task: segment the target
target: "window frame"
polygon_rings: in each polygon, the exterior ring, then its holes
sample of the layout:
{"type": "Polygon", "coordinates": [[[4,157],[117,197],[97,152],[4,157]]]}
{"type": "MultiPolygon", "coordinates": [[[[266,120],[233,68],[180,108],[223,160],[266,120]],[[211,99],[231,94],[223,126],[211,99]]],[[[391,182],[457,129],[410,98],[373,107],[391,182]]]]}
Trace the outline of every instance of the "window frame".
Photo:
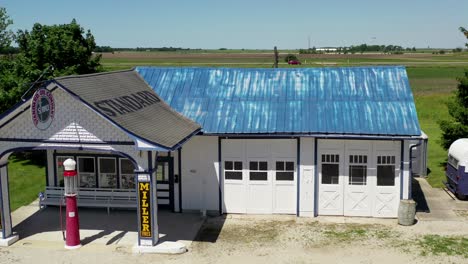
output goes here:
{"type": "Polygon", "coordinates": [[[136,182],[135,175],[136,175],[134,171],[130,174],[131,173],[123,173],[122,168],[123,168],[122,163],[123,160],[128,160],[135,170],[135,167],[133,163],[130,159],[126,158],[119,158],[119,172],[118,170],[119,176],[119,188],[128,190],[129,189],[135,189],[136,187],[136,182]],[[125,178],[125,181],[128,182],[128,187],[123,187],[123,178],[125,178]],[[134,179],[128,180],[129,176],[133,178],[134,179]]]}
{"type": "MultiPolygon", "coordinates": [[[[78,175],[79,178],[78,181],[79,188],[101,188],[99,187],[98,176],[98,170],[96,161],[97,159],[95,158],[100,156],[77,156],[76,158],[77,164],[77,168],[76,168],[78,175]],[[82,184],[82,177],[84,177],[84,175],[79,175],[81,174],[80,169],[80,163],[81,163],[80,159],[92,159],[94,163],[94,186],[88,187],[83,187],[82,184]]],[[[90,172],[84,172],[82,173],[91,174],[91,172],[90,172]]],[[[91,176],[87,176],[88,180],[90,177],[91,176]]]]}
{"type": "Polygon", "coordinates": [[[230,159],[228,160],[224,160],[222,166],[223,164],[223,176],[225,181],[240,182],[244,180],[244,172],[243,174],[244,167],[244,163],[242,160],[236,159],[230,159]],[[226,178],[226,172],[233,172],[237,174],[240,172],[241,177],[239,178],[241,179],[230,178],[226,178]],[[232,169],[226,169],[226,162],[231,162],[232,164],[232,169]],[[241,165],[241,169],[236,169],[236,162],[239,163],[240,161],[241,165]]]}
{"type": "Polygon", "coordinates": [[[97,159],[97,164],[98,166],[97,171],[99,186],[99,188],[114,189],[118,189],[119,187],[119,177],[118,170],[119,170],[116,157],[106,157],[98,156],[97,159]],[[107,160],[113,160],[114,166],[114,172],[101,172],[101,160],[107,160]],[[102,178],[103,176],[103,174],[115,174],[115,186],[103,186],[104,179],[102,178]]]}
{"type": "Polygon", "coordinates": [[[275,163],[274,161],[275,168],[274,173],[275,171],[275,176],[274,178],[276,182],[287,183],[294,182],[296,179],[296,162],[292,160],[284,159],[280,159],[282,160],[275,160],[275,163]],[[278,173],[292,173],[292,179],[278,179],[278,173]],[[293,168],[292,170],[288,170],[287,167],[287,163],[291,163],[293,164],[293,168]],[[278,169],[278,163],[282,163],[283,165],[283,169],[278,169]]]}
{"type": "Polygon", "coordinates": [[[395,187],[397,184],[397,179],[396,181],[397,175],[397,159],[396,155],[385,153],[387,154],[376,155],[376,183],[375,183],[377,187],[395,187]],[[393,178],[393,184],[391,185],[379,185],[379,167],[393,167],[393,174],[392,180],[393,178]]]}
{"type": "Polygon", "coordinates": [[[269,165],[267,160],[259,159],[255,159],[257,160],[249,160],[248,163],[249,166],[248,167],[249,172],[248,179],[250,182],[259,183],[266,183],[270,181],[269,172],[269,165]],[[258,179],[252,179],[252,173],[265,173],[266,177],[266,179],[256,180],[258,179]],[[265,162],[266,164],[266,170],[261,170],[260,167],[260,163],[262,163],[265,162]],[[251,163],[257,163],[257,169],[251,169],[251,163]]]}
{"type": "Polygon", "coordinates": [[[341,154],[337,153],[321,153],[320,161],[320,171],[321,175],[320,184],[329,185],[340,185],[340,158],[341,154]],[[323,171],[323,165],[336,165],[338,168],[337,183],[332,183],[323,183],[324,176],[323,171]]]}
{"type": "Polygon", "coordinates": [[[360,153],[355,153],[353,154],[348,154],[348,180],[347,185],[358,186],[368,186],[369,182],[368,180],[369,176],[368,172],[369,166],[369,162],[370,160],[369,155],[360,153]],[[359,183],[354,181],[352,181],[353,176],[351,172],[352,172],[352,166],[359,170],[359,167],[364,167],[364,175],[359,177],[364,178],[364,180],[359,183]]]}

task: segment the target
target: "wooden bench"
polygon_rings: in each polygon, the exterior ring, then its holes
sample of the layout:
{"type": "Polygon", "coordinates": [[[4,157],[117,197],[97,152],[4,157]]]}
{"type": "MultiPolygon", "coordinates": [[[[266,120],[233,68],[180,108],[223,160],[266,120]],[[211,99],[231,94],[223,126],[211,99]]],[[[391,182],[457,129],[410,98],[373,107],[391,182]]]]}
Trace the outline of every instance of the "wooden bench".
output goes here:
{"type": "MultiPolygon", "coordinates": [[[[111,208],[137,208],[137,204],[136,191],[132,189],[117,189],[95,188],[80,188],[77,197],[77,205],[80,207],[90,207],[107,208],[108,214],[111,208]]],[[[53,187],[47,186],[43,196],[40,200],[40,208],[44,207],[48,205],[55,205],[53,206],[65,205],[64,192],[64,187],[53,187]]]]}

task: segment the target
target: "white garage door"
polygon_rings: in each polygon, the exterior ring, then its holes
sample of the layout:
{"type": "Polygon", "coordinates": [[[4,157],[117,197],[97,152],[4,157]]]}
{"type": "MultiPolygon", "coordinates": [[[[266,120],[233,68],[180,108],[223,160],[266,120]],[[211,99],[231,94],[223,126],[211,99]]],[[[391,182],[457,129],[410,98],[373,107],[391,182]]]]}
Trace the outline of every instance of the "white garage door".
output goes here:
{"type": "Polygon", "coordinates": [[[296,141],[280,139],[274,140],[264,140],[230,139],[222,141],[222,155],[224,183],[223,188],[223,211],[229,213],[270,214],[275,213],[296,214],[296,179],[297,175],[296,160],[296,141]]]}
{"type": "Polygon", "coordinates": [[[320,215],[370,216],[379,217],[396,217],[399,200],[399,170],[397,165],[399,142],[377,142],[322,140],[319,144],[319,160],[318,164],[319,170],[319,206],[318,210],[320,215]]]}

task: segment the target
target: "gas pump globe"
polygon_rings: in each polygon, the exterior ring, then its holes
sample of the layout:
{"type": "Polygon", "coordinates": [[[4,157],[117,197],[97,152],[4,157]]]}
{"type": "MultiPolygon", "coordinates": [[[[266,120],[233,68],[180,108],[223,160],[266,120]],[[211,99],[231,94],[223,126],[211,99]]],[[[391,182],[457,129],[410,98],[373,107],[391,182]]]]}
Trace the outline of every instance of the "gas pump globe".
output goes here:
{"type": "Polygon", "coordinates": [[[64,169],[64,188],[65,186],[64,195],[67,196],[76,196],[78,191],[78,179],[76,169],[76,162],[72,159],[68,159],[63,162],[64,169]]]}
{"type": "Polygon", "coordinates": [[[64,184],[65,190],[64,194],[66,199],[66,240],[65,249],[75,249],[81,247],[79,231],[79,221],[77,203],[78,179],[76,169],[76,162],[72,159],[68,159],[63,162],[64,168],[64,184]]]}

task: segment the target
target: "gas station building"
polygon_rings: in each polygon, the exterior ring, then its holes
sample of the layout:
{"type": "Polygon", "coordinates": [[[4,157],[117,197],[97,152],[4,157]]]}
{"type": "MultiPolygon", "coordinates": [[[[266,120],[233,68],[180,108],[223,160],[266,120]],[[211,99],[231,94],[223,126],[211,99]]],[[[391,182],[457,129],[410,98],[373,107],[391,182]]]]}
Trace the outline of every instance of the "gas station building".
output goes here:
{"type": "Polygon", "coordinates": [[[60,205],[63,191],[63,162],[70,158],[76,161],[78,176],[78,206],[137,209],[139,246],[155,246],[158,241],[158,209],[164,208],[173,212],[200,212],[204,214],[290,214],[302,217],[327,215],[396,218],[401,200],[411,199],[411,178],[413,174],[425,175],[427,138],[420,129],[413,97],[405,68],[400,66],[370,67],[263,69],[178,68],[138,67],[132,70],[56,78],[48,82],[32,96],[0,117],[0,191],[1,237],[5,245],[13,242],[8,190],[8,156],[15,151],[42,149],[47,152],[47,172],[44,205],[60,205]]]}

